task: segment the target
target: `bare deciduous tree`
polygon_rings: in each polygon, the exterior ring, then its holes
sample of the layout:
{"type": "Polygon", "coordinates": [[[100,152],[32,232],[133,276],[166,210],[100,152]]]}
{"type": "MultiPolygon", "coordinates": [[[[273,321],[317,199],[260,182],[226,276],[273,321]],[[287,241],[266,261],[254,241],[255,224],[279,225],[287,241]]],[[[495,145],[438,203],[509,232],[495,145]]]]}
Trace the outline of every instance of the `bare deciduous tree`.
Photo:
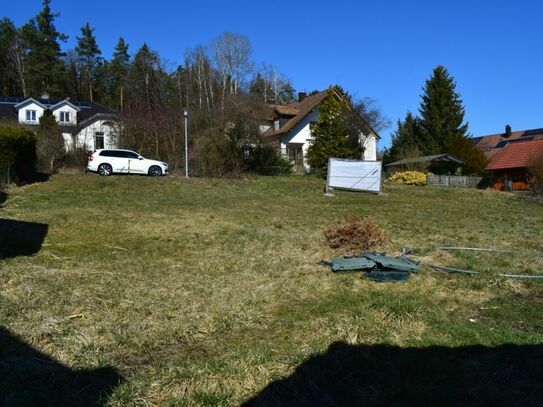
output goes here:
{"type": "Polygon", "coordinates": [[[263,99],[264,103],[271,103],[284,104],[291,103],[294,98],[294,90],[289,80],[284,77],[274,66],[264,63],[263,63],[258,70],[251,84],[251,93],[258,95],[263,99]]]}
{"type": "Polygon", "coordinates": [[[250,42],[247,37],[237,33],[225,32],[215,39],[212,43],[211,49],[212,49],[213,60],[221,78],[222,92],[222,99],[221,106],[224,110],[224,101],[228,90],[228,94],[237,94],[241,84],[252,69],[252,65],[250,61],[252,50],[250,42]]]}
{"type": "Polygon", "coordinates": [[[214,104],[214,91],[215,73],[212,68],[210,60],[207,54],[206,48],[202,46],[198,46],[194,48],[187,50],[185,54],[185,64],[190,73],[190,76],[195,82],[198,101],[198,107],[201,111],[205,108],[207,114],[210,114],[214,104]]]}

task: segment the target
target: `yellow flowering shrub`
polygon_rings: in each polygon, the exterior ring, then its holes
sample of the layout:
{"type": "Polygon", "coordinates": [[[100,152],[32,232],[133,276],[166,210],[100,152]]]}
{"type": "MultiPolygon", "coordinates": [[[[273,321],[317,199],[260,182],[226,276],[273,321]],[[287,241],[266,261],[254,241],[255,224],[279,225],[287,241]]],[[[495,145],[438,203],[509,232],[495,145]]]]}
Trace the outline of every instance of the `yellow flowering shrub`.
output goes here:
{"type": "Polygon", "coordinates": [[[404,171],[402,172],[398,172],[394,174],[390,177],[388,179],[389,182],[411,185],[421,186],[426,185],[427,181],[426,174],[421,172],[415,171],[404,171]]]}

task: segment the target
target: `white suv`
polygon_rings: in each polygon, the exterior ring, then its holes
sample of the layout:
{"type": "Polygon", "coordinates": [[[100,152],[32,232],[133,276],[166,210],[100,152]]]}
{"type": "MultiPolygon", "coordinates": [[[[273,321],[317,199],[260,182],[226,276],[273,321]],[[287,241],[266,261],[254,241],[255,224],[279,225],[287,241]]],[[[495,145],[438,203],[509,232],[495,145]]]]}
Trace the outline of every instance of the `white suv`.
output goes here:
{"type": "Polygon", "coordinates": [[[146,159],[134,151],[118,149],[100,149],[91,154],[89,153],[87,171],[96,172],[103,176],[108,176],[115,173],[122,174],[144,174],[152,176],[156,176],[167,175],[169,170],[167,163],[154,160],[146,159]]]}

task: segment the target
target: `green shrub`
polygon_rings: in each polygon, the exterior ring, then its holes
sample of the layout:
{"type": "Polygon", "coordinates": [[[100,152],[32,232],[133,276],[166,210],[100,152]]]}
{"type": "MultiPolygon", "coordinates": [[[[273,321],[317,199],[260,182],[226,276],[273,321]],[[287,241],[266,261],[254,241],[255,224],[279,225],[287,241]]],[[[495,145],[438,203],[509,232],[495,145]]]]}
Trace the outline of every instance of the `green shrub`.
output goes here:
{"type": "Polygon", "coordinates": [[[53,173],[57,169],[59,162],[65,155],[65,149],[63,137],[55,117],[48,108],[39,119],[39,125],[36,132],[37,145],[36,146],[38,171],[46,173],[53,173]]]}
{"type": "Polygon", "coordinates": [[[24,182],[32,180],[36,173],[36,137],[32,132],[24,128],[15,126],[0,126],[0,170],[3,174],[9,168],[11,176],[14,181],[24,182]]]}
{"type": "Polygon", "coordinates": [[[426,174],[421,172],[415,171],[404,171],[402,172],[398,172],[389,177],[387,181],[395,183],[410,185],[421,186],[426,185],[427,181],[426,174]]]}
{"type": "Polygon", "coordinates": [[[81,147],[72,149],[65,153],[59,161],[58,164],[59,167],[70,168],[86,168],[88,161],[88,152],[86,148],[79,148],[81,147]]]}
{"type": "Polygon", "coordinates": [[[246,165],[248,171],[263,175],[279,175],[290,174],[292,171],[292,166],[286,158],[282,157],[280,153],[271,146],[258,144],[256,147],[251,147],[246,149],[246,165]]]}

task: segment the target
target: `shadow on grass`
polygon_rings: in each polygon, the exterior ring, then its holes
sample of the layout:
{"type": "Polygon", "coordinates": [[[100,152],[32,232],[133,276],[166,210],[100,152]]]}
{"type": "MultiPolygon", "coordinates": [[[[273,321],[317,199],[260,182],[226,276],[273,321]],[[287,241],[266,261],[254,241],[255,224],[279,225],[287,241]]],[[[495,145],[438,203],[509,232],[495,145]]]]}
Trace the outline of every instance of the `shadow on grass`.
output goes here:
{"type": "Polygon", "coordinates": [[[281,406],[285,405],[308,406],[399,405],[540,405],[543,395],[543,345],[503,345],[495,347],[473,346],[454,348],[443,347],[405,348],[383,345],[351,345],[339,342],[331,345],[326,353],[312,357],[297,367],[291,376],[270,383],[256,396],[242,405],[247,406],[281,406]]]}
{"type": "Polygon", "coordinates": [[[1,208],[3,204],[7,199],[7,194],[3,191],[0,188],[0,208],[1,208]]]}
{"type": "Polygon", "coordinates": [[[90,370],[74,370],[62,364],[24,342],[4,327],[0,327],[0,390],[0,405],[11,406],[34,406],[38,405],[61,406],[92,406],[105,404],[108,397],[116,386],[124,379],[113,367],[107,367],[90,370]]]}
{"type": "Polygon", "coordinates": [[[19,256],[29,256],[38,252],[41,248],[44,239],[48,231],[48,225],[45,224],[6,219],[0,219],[0,259],[11,258],[19,256]]]}

